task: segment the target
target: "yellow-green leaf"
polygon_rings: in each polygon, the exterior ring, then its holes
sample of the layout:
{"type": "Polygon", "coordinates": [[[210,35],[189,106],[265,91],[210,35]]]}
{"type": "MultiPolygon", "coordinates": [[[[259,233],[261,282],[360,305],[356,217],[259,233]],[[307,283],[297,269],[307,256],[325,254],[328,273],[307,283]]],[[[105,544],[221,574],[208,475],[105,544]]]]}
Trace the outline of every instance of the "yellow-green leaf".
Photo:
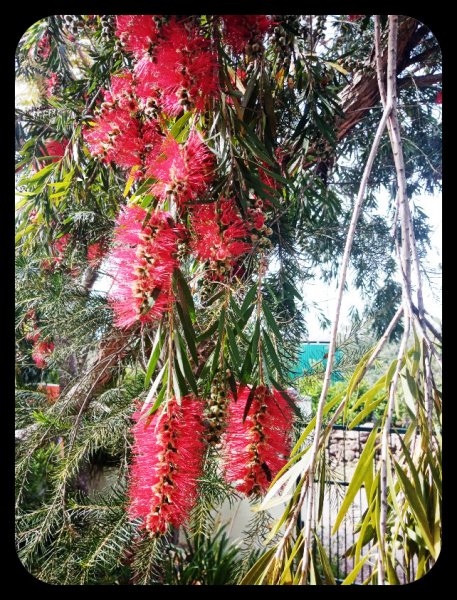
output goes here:
{"type": "Polygon", "coordinates": [[[331,61],[323,61],[329,66],[330,66],[341,73],[345,75],[349,75],[349,72],[345,69],[339,64],[331,61]]]}

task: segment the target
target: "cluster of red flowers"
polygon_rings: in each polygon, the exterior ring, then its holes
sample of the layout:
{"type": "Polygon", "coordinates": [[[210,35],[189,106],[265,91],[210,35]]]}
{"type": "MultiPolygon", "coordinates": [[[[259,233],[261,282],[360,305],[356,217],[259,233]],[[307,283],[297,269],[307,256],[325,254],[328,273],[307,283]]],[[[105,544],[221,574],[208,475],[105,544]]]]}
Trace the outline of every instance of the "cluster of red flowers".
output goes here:
{"type": "Polygon", "coordinates": [[[58,162],[64,155],[66,149],[68,145],[68,141],[64,138],[61,140],[51,139],[45,142],[44,146],[46,147],[47,156],[54,157],[51,162],[58,162]]]}
{"type": "Polygon", "coordinates": [[[214,161],[210,152],[196,132],[192,132],[184,145],[180,145],[170,134],[166,135],[162,133],[159,123],[156,119],[142,119],[141,115],[146,105],[138,95],[139,87],[130,72],[111,79],[111,91],[104,94],[105,100],[101,106],[101,112],[97,119],[95,126],[84,131],[84,137],[91,153],[108,163],[113,162],[123,168],[138,168],[134,176],[141,177],[145,175],[157,179],[151,191],[163,200],[172,194],[180,203],[192,200],[204,193],[211,178],[214,161]]]}
{"type": "Polygon", "coordinates": [[[109,296],[113,308],[117,316],[116,325],[122,328],[128,328],[138,321],[145,323],[155,320],[167,310],[173,300],[172,283],[173,270],[179,265],[176,258],[177,244],[182,232],[182,226],[175,225],[169,212],[153,212],[149,217],[143,208],[136,206],[128,206],[120,213],[115,234],[115,247],[110,257],[114,281],[109,296]]]}
{"type": "MultiPolygon", "coordinates": [[[[115,33],[133,60],[133,69],[113,76],[92,126],[85,130],[84,137],[91,153],[107,163],[114,163],[141,178],[153,178],[151,193],[162,203],[173,201],[178,217],[189,216],[189,232],[172,218],[171,213],[158,209],[150,214],[140,206],[128,205],[118,216],[113,249],[107,262],[114,279],[109,295],[118,327],[128,328],[137,323],[145,324],[156,320],[171,308],[174,298],[172,287],[173,272],[178,266],[178,243],[190,239],[189,248],[200,261],[209,262],[216,278],[239,267],[240,258],[252,249],[259,233],[269,235],[265,222],[264,201],[253,198],[244,219],[234,198],[220,198],[214,203],[201,203],[214,176],[215,158],[194,127],[184,143],[179,143],[168,130],[167,117],[175,117],[184,110],[203,112],[219,90],[217,57],[208,38],[204,37],[192,19],[165,18],[157,15],[119,15],[115,33]]],[[[134,416],[134,455],[130,479],[130,518],[141,518],[144,528],[153,534],[164,534],[170,525],[177,527],[184,523],[195,500],[204,451],[203,401],[188,395],[179,403],[175,398],[169,399],[164,410],[149,418],[137,412],[134,416]]],[[[280,393],[261,386],[256,389],[250,409],[244,423],[243,416],[250,389],[241,387],[238,399],[229,403],[224,455],[226,479],[248,496],[265,493],[272,478],[286,462],[293,413],[280,393]]],[[[222,15],[223,40],[237,53],[244,52],[251,57],[262,52],[264,35],[274,23],[264,15],[222,15]]],[[[88,262],[98,264],[104,248],[95,244],[88,248],[88,262]]],[[[261,168],[258,176],[274,191],[277,183],[261,168]]],[[[236,75],[244,78],[246,73],[239,71],[236,75]]]]}
{"type": "Polygon", "coordinates": [[[62,263],[68,245],[71,239],[71,233],[66,233],[59,238],[51,244],[51,249],[52,257],[41,260],[41,267],[46,271],[52,272],[58,266],[62,263]]]}
{"type": "Polygon", "coordinates": [[[117,18],[116,34],[124,45],[125,49],[133,54],[136,61],[134,68],[135,75],[142,82],[140,94],[144,100],[151,98],[160,103],[160,108],[167,116],[174,116],[180,113],[184,108],[202,111],[206,108],[209,99],[218,93],[217,58],[211,47],[210,41],[201,35],[195,26],[172,18],[170,22],[160,26],[161,18],[155,15],[122,15],[117,18]]]}
{"type": "Polygon", "coordinates": [[[151,190],[158,198],[165,199],[170,195],[180,204],[194,200],[204,194],[213,175],[214,160],[212,155],[196,132],[192,132],[184,146],[179,145],[173,137],[168,136],[163,143],[159,152],[156,156],[150,156],[147,171],[148,176],[156,177],[157,183],[152,186],[151,190]]]}
{"type": "Polygon", "coordinates": [[[127,71],[111,78],[111,91],[104,91],[104,101],[101,105],[101,109],[94,126],[83,131],[84,137],[89,149],[92,154],[107,163],[113,162],[123,168],[141,167],[148,153],[156,149],[161,139],[160,129],[156,120],[152,119],[145,122],[141,120],[141,109],[136,91],[138,89],[131,73],[127,71]]]}
{"type": "Polygon", "coordinates": [[[38,340],[34,345],[32,352],[32,357],[36,365],[41,369],[43,369],[47,367],[49,357],[52,353],[54,349],[54,343],[49,340],[38,340]]]}
{"type": "Polygon", "coordinates": [[[268,15],[223,15],[222,17],[224,36],[224,42],[233,48],[234,53],[246,52],[255,54],[263,49],[263,37],[272,27],[274,23],[268,15]]]}
{"type": "Polygon", "coordinates": [[[271,391],[266,386],[260,386],[256,388],[252,402],[245,420],[243,421],[245,407],[251,390],[247,387],[240,389],[236,403],[232,398],[228,408],[229,413],[227,428],[225,435],[225,477],[227,482],[235,484],[236,489],[248,496],[266,493],[271,481],[286,463],[290,451],[291,427],[293,420],[293,413],[292,409],[281,393],[275,390],[271,391]]]}
{"type": "MultiPolygon", "coordinates": [[[[142,519],[142,526],[154,534],[164,534],[170,525],[177,527],[185,522],[196,499],[198,479],[201,474],[204,446],[203,401],[192,396],[186,396],[179,403],[173,397],[161,413],[157,413],[151,418],[137,411],[133,416],[135,423],[133,430],[134,439],[133,458],[130,474],[130,490],[129,517],[142,519]]],[[[271,481],[285,464],[290,451],[291,431],[293,420],[292,409],[279,392],[270,390],[264,386],[259,386],[255,391],[253,402],[243,423],[243,414],[250,391],[248,387],[241,388],[236,403],[233,399],[229,405],[228,422],[224,438],[224,467],[226,480],[247,496],[265,494],[271,481]]]]}
{"type": "Polygon", "coordinates": [[[116,19],[116,35],[120,40],[126,50],[134,55],[137,60],[141,60],[145,54],[149,54],[153,49],[158,39],[159,33],[159,27],[156,15],[118,15],[116,19]]]}
{"type": "Polygon", "coordinates": [[[54,349],[54,343],[50,340],[48,338],[42,339],[40,330],[37,323],[37,318],[35,310],[31,309],[26,315],[25,328],[26,326],[25,338],[29,341],[33,342],[32,357],[36,365],[41,369],[45,369],[48,363],[48,359],[54,349]]]}
{"type": "Polygon", "coordinates": [[[54,404],[59,397],[60,393],[60,385],[58,384],[47,383],[43,383],[38,385],[37,390],[45,394],[47,399],[48,404],[54,404]]]}
{"type": "Polygon", "coordinates": [[[44,60],[45,60],[49,57],[51,50],[50,39],[50,35],[46,32],[38,42],[37,47],[37,53],[38,57],[44,60]]]}
{"type": "Polygon", "coordinates": [[[45,80],[46,89],[46,93],[47,97],[52,97],[56,92],[58,88],[59,84],[59,78],[57,74],[55,73],[51,73],[50,77],[45,80]]]}
{"type": "Polygon", "coordinates": [[[107,251],[107,247],[106,242],[94,242],[96,243],[89,244],[87,250],[87,260],[89,264],[92,268],[97,268],[105,255],[107,251]]]}
{"type": "Polygon", "coordinates": [[[143,519],[143,527],[154,534],[164,534],[170,525],[178,527],[185,522],[196,498],[198,478],[201,474],[204,430],[202,418],[203,401],[187,395],[178,403],[175,398],[171,399],[162,414],[156,413],[153,418],[141,417],[139,412],[135,413],[134,418],[136,422],[133,428],[134,440],[134,460],[131,468],[129,517],[143,519]]]}
{"type": "Polygon", "coordinates": [[[442,104],[442,91],[438,91],[436,97],[436,103],[438,104],[442,104]]]}
{"type": "Polygon", "coordinates": [[[351,22],[355,22],[355,21],[359,20],[365,16],[363,15],[348,15],[348,20],[351,22]]]}
{"type": "Polygon", "coordinates": [[[214,203],[194,206],[191,213],[191,222],[195,237],[191,244],[192,249],[200,260],[204,261],[209,260],[226,261],[228,267],[233,265],[233,260],[252,249],[252,245],[242,240],[248,236],[249,232],[247,225],[238,212],[234,199],[221,199],[214,203]]]}

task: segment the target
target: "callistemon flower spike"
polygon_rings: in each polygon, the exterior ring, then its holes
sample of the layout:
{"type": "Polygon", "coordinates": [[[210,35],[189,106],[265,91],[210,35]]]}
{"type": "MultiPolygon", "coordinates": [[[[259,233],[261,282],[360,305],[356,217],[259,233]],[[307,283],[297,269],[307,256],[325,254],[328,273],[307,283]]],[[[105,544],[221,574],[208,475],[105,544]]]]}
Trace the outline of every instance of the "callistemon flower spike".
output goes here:
{"type": "Polygon", "coordinates": [[[164,534],[170,526],[177,527],[185,523],[197,497],[198,479],[201,475],[204,446],[203,438],[204,428],[202,417],[203,401],[192,396],[184,396],[179,406],[176,398],[172,398],[162,412],[155,413],[152,419],[139,412],[134,414],[135,425],[133,427],[134,443],[133,450],[134,457],[130,473],[130,491],[129,516],[133,519],[138,518],[142,519],[142,527],[154,535],[164,534]]]}
{"type": "Polygon", "coordinates": [[[127,206],[119,215],[115,232],[114,249],[109,258],[109,269],[113,277],[113,285],[109,293],[109,299],[116,316],[116,325],[121,328],[128,328],[138,321],[144,324],[158,319],[169,309],[174,299],[172,287],[172,278],[174,270],[178,265],[177,255],[177,245],[183,230],[182,226],[175,225],[170,213],[162,211],[153,212],[148,218],[146,209],[136,206],[127,206]]]}
{"type": "Polygon", "coordinates": [[[223,42],[232,47],[235,53],[245,52],[254,57],[262,53],[263,47],[263,36],[270,30],[274,24],[269,15],[222,15],[223,29],[223,42]]]}
{"type": "Polygon", "coordinates": [[[149,155],[146,161],[147,169],[147,176],[155,178],[157,182],[151,188],[152,193],[162,200],[173,197],[176,202],[181,205],[186,202],[193,201],[204,195],[214,176],[214,157],[197,132],[192,130],[185,144],[181,145],[170,135],[164,139],[160,151],[149,155]]]}
{"type": "Polygon", "coordinates": [[[172,19],[169,24],[162,27],[160,31],[161,39],[152,52],[144,53],[141,57],[137,54],[138,61],[135,66],[135,74],[145,85],[144,89],[151,89],[158,88],[160,92],[160,102],[162,110],[169,116],[176,116],[185,109],[203,112],[208,106],[208,100],[217,97],[219,89],[217,54],[212,50],[210,40],[200,35],[197,29],[193,27],[188,30],[185,24],[172,19]]]}
{"type": "Polygon", "coordinates": [[[251,390],[248,386],[240,388],[236,402],[232,397],[228,407],[227,428],[224,437],[224,468],[226,481],[235,485],[236,489],[248,496],[265,494],[272,480],[287,461],[290,451],[293,420],[293,409],[279,392],[262,385],[256,388],[247,416],[243,422],[244,411],[251,390]]]}

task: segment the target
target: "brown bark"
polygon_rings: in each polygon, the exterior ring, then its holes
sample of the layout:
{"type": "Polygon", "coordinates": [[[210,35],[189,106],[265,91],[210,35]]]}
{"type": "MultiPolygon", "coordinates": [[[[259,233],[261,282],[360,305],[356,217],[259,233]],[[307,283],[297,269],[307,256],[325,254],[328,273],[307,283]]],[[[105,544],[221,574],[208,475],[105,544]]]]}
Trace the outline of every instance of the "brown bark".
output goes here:
{"type": "MultiPolygon", "coordinates": [[[[337,139],[340,140],[348,134],[350,130],[362,120],[367,112],[379,103],[380,97],[377,81],[375,58],[374,54],[367,59],[364,69],[355,73],[352,81],[342,92],[340,96],[341,100],[343,115],[337,122],[337,139]]],[[[410,54],[412,50],[420,41],[427,31],[417,20],[409,17],[404,17],[399,21],[397,64],[397,73],[401,72],[410,61],[410,54]]],[[[383,51],[381,58],[382,69],[385,75],[387,67],[387,52],[383,51]]]]}

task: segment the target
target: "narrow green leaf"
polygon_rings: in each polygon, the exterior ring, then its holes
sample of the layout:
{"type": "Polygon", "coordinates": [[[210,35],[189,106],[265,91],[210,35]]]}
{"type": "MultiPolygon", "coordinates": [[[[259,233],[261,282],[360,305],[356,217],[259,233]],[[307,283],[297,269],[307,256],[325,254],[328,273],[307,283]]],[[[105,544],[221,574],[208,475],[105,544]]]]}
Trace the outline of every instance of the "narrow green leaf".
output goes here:
{"type": "Polygon", "coordinates": [[[167,360],[162,367],[159,373],[153,383],[151,388],[147,395],[142,407],[141,411],[142,413],[146,406],[152,403],[152,400],[160,383],[166,376],[165,374],[167,370],[168,362],[167,360]]]}
{"type": "Polygon", "coordinates": [[[354,567],[352,570],[342,582],[341,585],[352,585],[355,581],[360,571],[370,556],[368,552],[354,567]]]}
{"type": "Polygon", "coordinates": [[[238,392],[235,378],[233,374],[232,369],[230,369],[231,373],[230,374],[227,378],[229,385],[235,401],[237,400],[237,396],[238,392]]]}
{"type": "MultiPolygon", "coordinates": [[[[186,396],[190,392],[183,374],[180,363],[178,357],[178,352],[180,355],[180,351],[176,345],[176,350],[177,354],[175,357],[174,364],[173,377],[176,377],[176,382],[179,388],[180,396],[186,396]]],[[[179,357],[182,359],[182,356],[179,357]]]]}
{"type": "Polygon", "coordinates": [[[243,384],[247,384],[251,375],[252,371],[251,347],[252,344],[250,344],[247,349],[244,361],[241,369],[240,378],[240,382],[243,384]]]}
{"type": "Polygon", "coordinates": [[[263,343],[266,347],[268,354],[273,362],[274,365],[280,377],[285,378],[284,374],[280,360],[277,354],[273,344],[268,334],[265,330],[262,330],[262,339],[263,343]]]}
{"type": "Polygon", "coordinates": [[[195,340],[196,336],[188,313],[183,308],[179,302],[176,302],[176,306],[180,319],[183,329],[184,335],[188,348],[193,359],[196,365],[198,363],[198,356],[196,348],[195,340]]]}
{"type": "Polygon", "coordinates": [[[181,405],[182,397],[182,389],[180,385],[181,381],[178,375],[179,369],[176,358],[175,356],[174,363],[172,366],[172,382],[174,395],[176,399],[179,406],[181,405]]]}
{"type": "Polygon", "coordinates": [[[241,358],[236,340],[232,330],[229,325],[226,329],[228,344],[233,363],[237,370],[239,370],[241,363],[241,358]]]}
{"type": "Polygon", "coordinates": [[[170,131],[171,136],[175,139],[177,139],[180,133],[182,132],[186,125],[192,115],[192,111],[187,111],[189,112],[184,112],[184,114],[175,122],[170,131]]]}
{"type": "Polygon", "coordinates": [[[176,283],[179,301],[184,309],[186,309],[189,315],[192,322],[195,322],[196,315],[195,314],[195,307],[192,295],[187,283],[187,282],[180,269],[175,269],[173,276],[176,283]]]}
{"type": "Polygon", "coordinates": [[[254,309],[255,305],[253,303],[240,318],[236,323],[235,326],[238,334],[242,333],[242,332],[248,321],[254,309]]]}
{"type": "Polygon", "coordinates": [[[266,551],[256,562],[253,566],[243,578],[238,585],[255,585],[259,580],[262,576],[268,569],[274,556],[276,550],[275,546],[266,551]]]}
{"type": "Polygon", "coordinates": [[[302,546],[304,542],[303,535],[303,531],[300,531],[300,534],[299,534],[292,550],[285,564],[283,569],[283,573],[279,582],[280,585],[284,584],[286,580],[287,576],[287,572],[289,571],[293,561],[297,553],[302,546]]]}
{"type": "Polygon", "coordinates": [[[371,515],[375,507],[375,500],[373,500],[367,509],[364,516],[362,524],[356,544],[355,549],[355,562],[356,564],[360,561],[361,551],[364,546],[369,543],[372,538],[374,534],[374,530],[371,525],[371,515]]]}
{"type": "Polygon", "coordinates": [[[400,585],[400,582],[397,575],[392,563],[392,562],[390,557],[388,553],[385,558],[386,558],[387,570],[387,578],[390,585],[400,585]]]}
{"type": "Polygon", "coordinates": [[[256,298],[257,290],[257,282],[252,285],[252,286],[247,293],[239,310],[240,315],[243,315],[246,311],[252,304],[255,298],[256,298]]]}
{"type": "Polygon", "coordinates": [[[275,335],[279,341],[283,342],[283,337],[280,331],[272,313],[267,303],[262,299],[262,309],[268,325],[275,335]]]}
{"type": "MultiPolygon", "coordinates": [[[[292,457],[300,448],[310,433],[314,430],[316,422],[316,417],[315,415],[302,433],[299,438],[291,452],[292,457]]],[[[332,400],[325,405],[323,412],[324,416],[334,407],[338,404],[345,395],[345,390],[335,396],[332,400]]]]}
{"type": "Polygon", "coordinates": [[[229,302],[230,306],[236,317],[236,318],[240,318],[242,315],[240,308],[237,304],[232,295],[230,295],[229,300],[229,302]]]}
{"type": "Polygon", "coordinates": [[[219,366],[219,359],[222,342],[223,334],[225,326],[226,309],[225,306],[222,309],[221,314],[218,321],[218,335],[216,345],[214,351],[212,364],[211,371],[211,378],[212,380],[219,366]]]}
{"type": "Polygon", "coordinates": [[[255,325],[252,339],[250,344],[251,360],[253,365],[255,365],[257,360],[260,360],[260,357],[258,355],[258,346],[260,334],[260,322],[261,321],[257,320],[255,325]]]}
{"type": "Polygon", "coordinates": [[[182,371],[186,378],[186,379],[195,395],[198,396],[198,389],[196,381],[190,364],[186,354],[184,345],[184,341],[178,333],[179,342],[177,345],[180,351],[180,358],[181,362],[180,364],[182,371]]]}
{"type": "Polygon", "coordinates": [[[125,198],[130,190],[135,180],[135,178],[134,173],[139,169],[139,165],[134,165],[131,170],[126,184],[124,189],[123,196],[125,198]]]}
{"type": "Polygon", "coordinates": [[[393,459],[394,465],[407,501],[409,506],[415,517],[425,543],[430,553],[434,559],[437,559],[436,552],[429,526],[425,509],[420,500],[416,490],[399,464],[393,459]]]}
{"type": "Polygon", "coordinates": [[[242,422],[244,423],[245,420],[248,414],[253,401],[257,385],[253,385],[248,396],[245,407],[244,409],[242,422]]]}
{"type": "Polygon", "coordinates": [[[218,328],[218,320],[215,320],[205,331],[198,336],[197,335],[196,341],[199,343],[204,341],[212,336],[218,328]]]}
{"type": "MultiPolygon", "coordinates": [[[[167,388],[167,384],[165,381],[158,395],[154,404],[148,412],[148,416],[152,415],[160,407],[163,402],[167,388]]],[[[166,372],[165,375],[165,379],[167,375],[167,373],[166,372]]]]}
{"type": "Polygon", "coordinates": [[[364,477],[367,470],[372,464],[374,456],[374,446],[377,434],[377,429],[374,427],[366,442],[348,487],[346,494],[334,523],[332,531],[332,535],[334,535],[338,529],[354,499],[356,494],[363,483],[364,477]]]}
{"type": "Polygon", "coordinates": [[[356,426],[366,418],[370,413],[374,411],[377,407],[385,398],[385,396],[383,396],[369,404],[359,413],[357,415],[351,422],[348,426],[349,430],[356,426]]]}
{"type": "Polygon", "coordinates": [[[336,581],[334,576],[332,570],[327,554],[316,532],[314,532],[314,536],[316,541],[318,552],[324,575],[326,581],[328,585],[336,585],[336,581]]]}
{"type": "Polygon", "coordinates": [[[30,177],[26,179],[20,180],[18,183],[19,186],[26,185],[38,181],[42,179],[52,171],[55,169],[58,163],[50,163],[42,169],[30,177]]]}
{"type": "Polygon", "coordinates": [[[157,329],[149,361],[148,362],[144,383],[144,388],[147,388],[150,382],[153,373],[160,355],[161,350],[163,346],[162,334],[161,330],[162,328],[160,323],[157,329]]]}
{"type": "Polygon", "coordinates": [[[350,73],[339,64],[335,62],[329,61],[322,61],[329,66],[330,66],[344,75],[349,75],[350,73]]]}

